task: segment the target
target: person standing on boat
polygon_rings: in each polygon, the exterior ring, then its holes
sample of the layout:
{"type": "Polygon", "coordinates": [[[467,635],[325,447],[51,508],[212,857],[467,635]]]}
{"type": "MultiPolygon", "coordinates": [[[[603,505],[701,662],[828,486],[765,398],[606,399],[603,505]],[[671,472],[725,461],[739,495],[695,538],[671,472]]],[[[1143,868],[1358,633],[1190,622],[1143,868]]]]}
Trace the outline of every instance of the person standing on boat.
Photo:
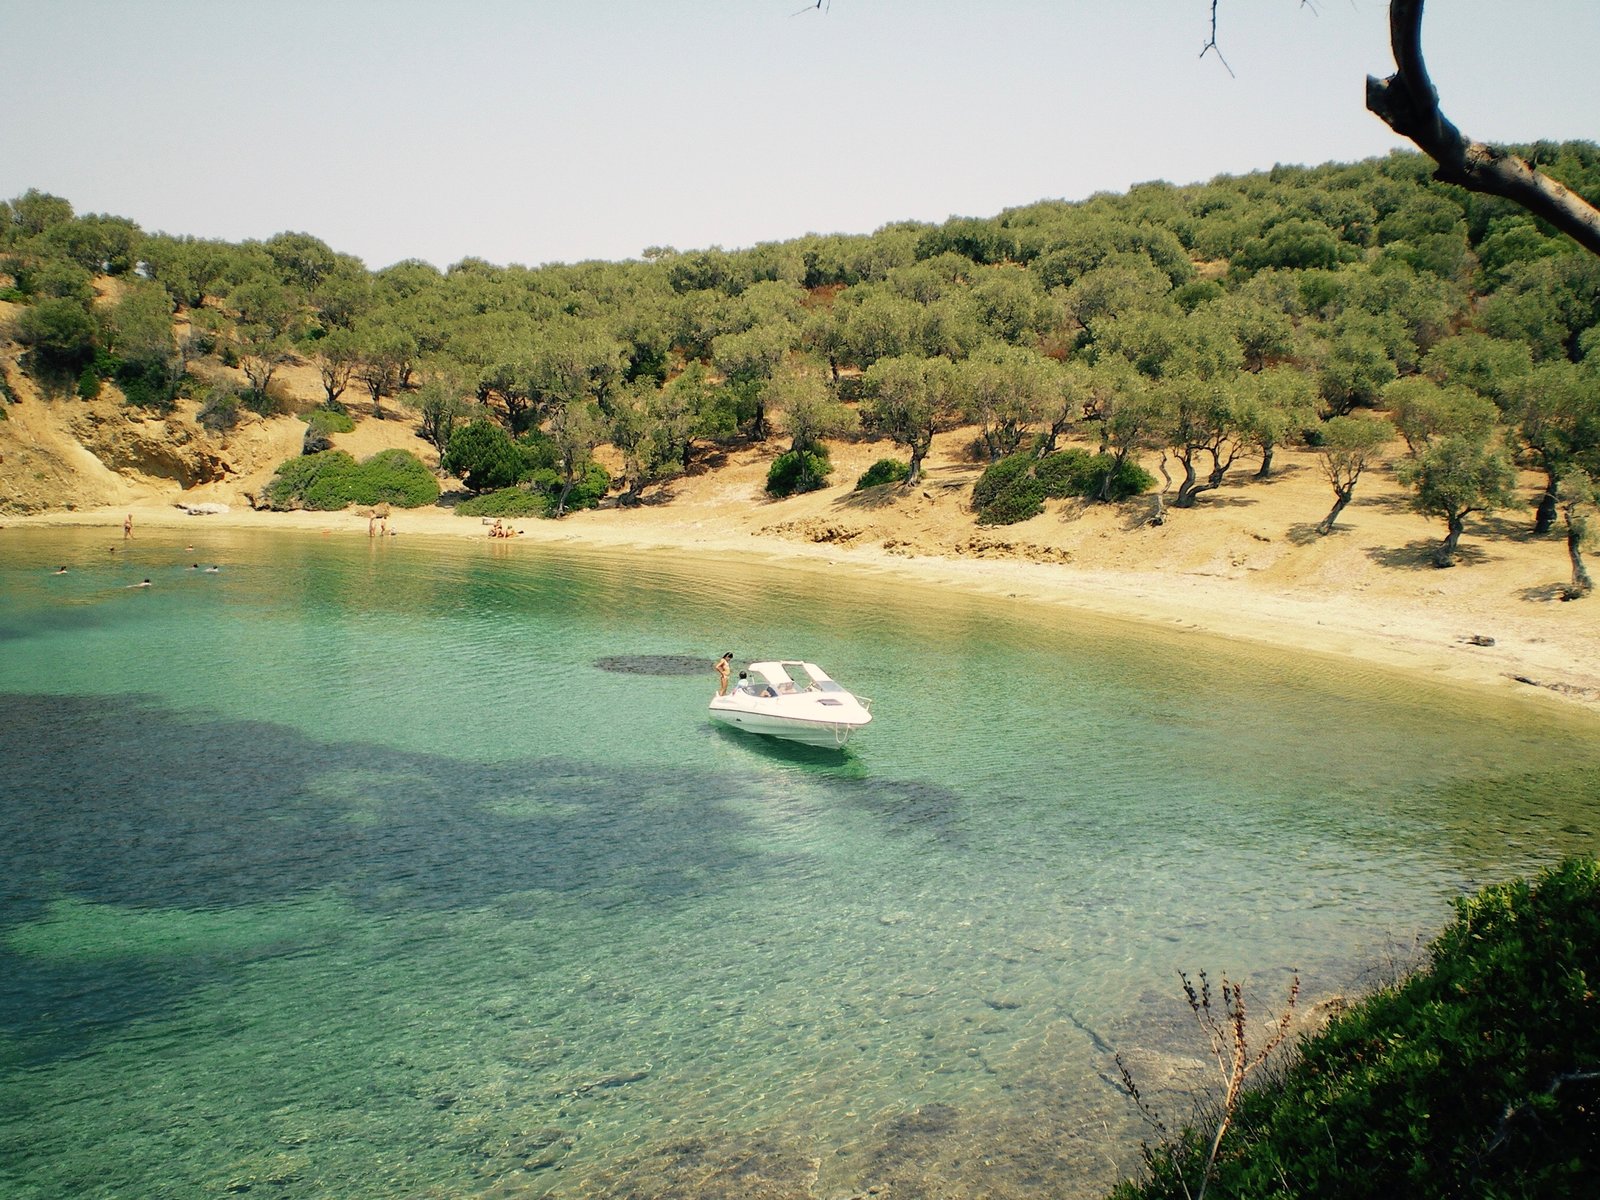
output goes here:
{"type": "Polygon", "coordinates": [[[719,680],[717,696],[727,695],[733,652],[726,652],[715,664],[715,670],[719,680]]]}

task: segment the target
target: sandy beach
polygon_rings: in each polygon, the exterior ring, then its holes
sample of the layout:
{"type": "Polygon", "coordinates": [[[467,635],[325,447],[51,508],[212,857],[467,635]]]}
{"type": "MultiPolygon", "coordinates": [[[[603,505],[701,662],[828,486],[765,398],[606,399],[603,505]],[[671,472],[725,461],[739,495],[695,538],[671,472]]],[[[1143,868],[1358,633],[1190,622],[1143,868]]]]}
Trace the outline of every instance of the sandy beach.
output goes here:
{"type": "MultiPolygon", "coordinates": [[[[1050,501],[1044,513],[1017,526],[986,528],[976,524],[968,502],[981,468],[967,456],[971,430],[941,434],[918,486],[855,493],[850,485],[872,461],[899,453],[889,442],[847,442],[834,447],[834,487],[776,502],[762,492],[767,465],[785,446],[779,441],[712,451],[694,472],[651,492],[642,506],[574,513],[558,521],[522,519],[516,544],[560,542],[717,559],[749,558],[846,570],[891,584],[963,589],[1037,605],[1058,605],[1283,648],[1320,652],[1478,687],[1533,696],[1600,714],[1600,597],[1565,603],[1559,597],[1570,570],[1561,530],[1537,538],[1527,507],[1471,520],[1457,567],[1441,571],[1430,563],[1443,526],[1412,511],[1388,461],[1364,477],[1333,534],[1319,538],[1312,529],[1333,503],[1313,452],[1279,451],[1272,478],[1257,480],[1252,462],[1190,510],[1169,510],[1164,524],[1149,523],[1155,502],[1148,496],[1117,506],[1050,501]]],[[[118,503],[4,519],[8,526],[96,526],[119,540],[124,516],[133,514],[136,532],[206,526],[317,531],[335,537],[367,537],[369,510],[276,513],[251,510],[248,498],[272,473],[266,468],[188,492],[123,472],[118,503]],[[227,503],[227,513],[193,517],[176,504],[227,503]]],[[[484,539],[487,525],[441,507],[394,511],[387,524],[395,537],[484,539]]],[[[336,442],[359,457],[393,444],[426,451],[408,421],[367,421],[336,442]]],[[[301,425],[286,421],[285,454],[301,425]]]]}

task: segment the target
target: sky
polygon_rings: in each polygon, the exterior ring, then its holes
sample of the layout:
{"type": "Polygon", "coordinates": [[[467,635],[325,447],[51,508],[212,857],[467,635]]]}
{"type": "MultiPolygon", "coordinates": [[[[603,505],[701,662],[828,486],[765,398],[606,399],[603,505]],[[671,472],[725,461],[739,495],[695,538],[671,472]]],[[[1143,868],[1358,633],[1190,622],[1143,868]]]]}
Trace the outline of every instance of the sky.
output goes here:
{"type": "MultiPolygon", "coordinates": [[[[636,0],[0,0],[0,198],[36,188],[69,198],[76,210],[128,216],[146,230],[238,241],[306,231],[377,269],[413,257],[444,267],[468,257],[523,264],[637,257],[648,247],[741,247],[819,232],[867,233],[893,221],[987,215],[1049,197],[1075,200],[1157,178],[1184,184],[1291,163],[1361,160],[1407,146],[1364,109],[1364,77],[1392,73],[1385,3],[1368,0],[1218,0],[1218,40],[1227,63],[1199,54],[1210,32],[1210,0],[822,0],[636,0]]],[[[1435,0],[1426,10],[1423,47],[1446,114],[1469,136],[1493,142],[1600,138],[1600,27],[1592,0],[1435,0]]]]}

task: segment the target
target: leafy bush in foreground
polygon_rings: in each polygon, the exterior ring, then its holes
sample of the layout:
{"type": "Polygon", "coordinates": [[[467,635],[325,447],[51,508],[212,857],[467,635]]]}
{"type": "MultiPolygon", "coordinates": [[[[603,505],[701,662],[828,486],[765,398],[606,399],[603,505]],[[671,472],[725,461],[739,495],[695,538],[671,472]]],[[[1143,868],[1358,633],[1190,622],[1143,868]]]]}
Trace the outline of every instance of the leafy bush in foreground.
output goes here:
{"type": "Polygon", "coordinates": [[[358,464],[346,451],[328,451],[297,457],[282,464],[262,495],[268,507],[281,510],[301,508],[322,511],[338,510],[356,504],[388,503],[400,508],[415,508],[437,501],[440,488],[431,471],[413,455],[403,450],[393,449],[381,452],[358,464]]]}
{"type": "Polygon", "coordinates": [[[820,450],[790,451],[778,456],[769,469],[766,487],[767,494],[777,498],[818,490],[824,486],[833,466],[825,451],[820,450]]]}
{"type": "MultiPolygon", "coordinates": [[[[1299,1059],[1273,1084],[1245,1094],[1210,1181],[1218,1196],[1381,1197],[1574,1197],[1591,1195],[1600,1171],[1600,878],[1600,860],[1571,859],[1535,878],[1488,888],[1456,903],[1456,918],[1433,945],[1428,969],[1365,1000],[1301,1046],[1299,1059]]],[[[1194,1195],[1211,1138],[1207,1131],[1190,1129],[1173,1143],[1146,1149],[1147,1180],[1116,1187],[1116,1200],[1194,1195]]]]}
{"type": "Polygon", "coordinates": [[[909,464],[898,459],[886,458],[877,461],[862,474],[854,486],[857,491],[882,484],[903,482],[909,475],[909,464]]]}

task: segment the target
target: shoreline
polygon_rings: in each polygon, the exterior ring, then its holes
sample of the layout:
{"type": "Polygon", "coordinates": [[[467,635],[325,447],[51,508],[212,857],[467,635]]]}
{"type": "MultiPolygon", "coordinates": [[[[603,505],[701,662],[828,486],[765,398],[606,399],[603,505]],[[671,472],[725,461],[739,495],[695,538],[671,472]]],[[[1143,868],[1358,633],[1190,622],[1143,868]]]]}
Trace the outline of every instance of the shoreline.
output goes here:
{"type": "MultiPolygon", "coordinates": [[[[512,521],[522,535],[493,545],[567,545],[599,551],[633,550],[691,558],[756,556],[787,565],[845,569],[861,577],[878,576],[1046,607],[1061,606],[1103,617],[1291,651],[1311,652],[1499,694],[1553,702],[1568,710],[1600,716],[1600,618],[1586,623],[1539,621],[1551,613],[1504,614],[1423,595],[1420,599],[1269,584],[1215,570],[1110,568],[1033,558],[911,552],[881,545],[849,545],[787,536],[733,522],[696,520],[667,510],[603,510],[571,514],[558,522],[535,518],[512,521]]],[[[1,528],[100,528],[120,542],[123,517],[132,512],[135,531],[216,528],[250,532],[284,530],[357,538],[366,536],[367,511],[269,512],[235,508],[227,513],[192,516],[174,504],[148,503],[7,517],[1,528]]],[[[489,541],[483,523],[436,508],[392,511],[389,522],[395,537],[489,541]]]]}

